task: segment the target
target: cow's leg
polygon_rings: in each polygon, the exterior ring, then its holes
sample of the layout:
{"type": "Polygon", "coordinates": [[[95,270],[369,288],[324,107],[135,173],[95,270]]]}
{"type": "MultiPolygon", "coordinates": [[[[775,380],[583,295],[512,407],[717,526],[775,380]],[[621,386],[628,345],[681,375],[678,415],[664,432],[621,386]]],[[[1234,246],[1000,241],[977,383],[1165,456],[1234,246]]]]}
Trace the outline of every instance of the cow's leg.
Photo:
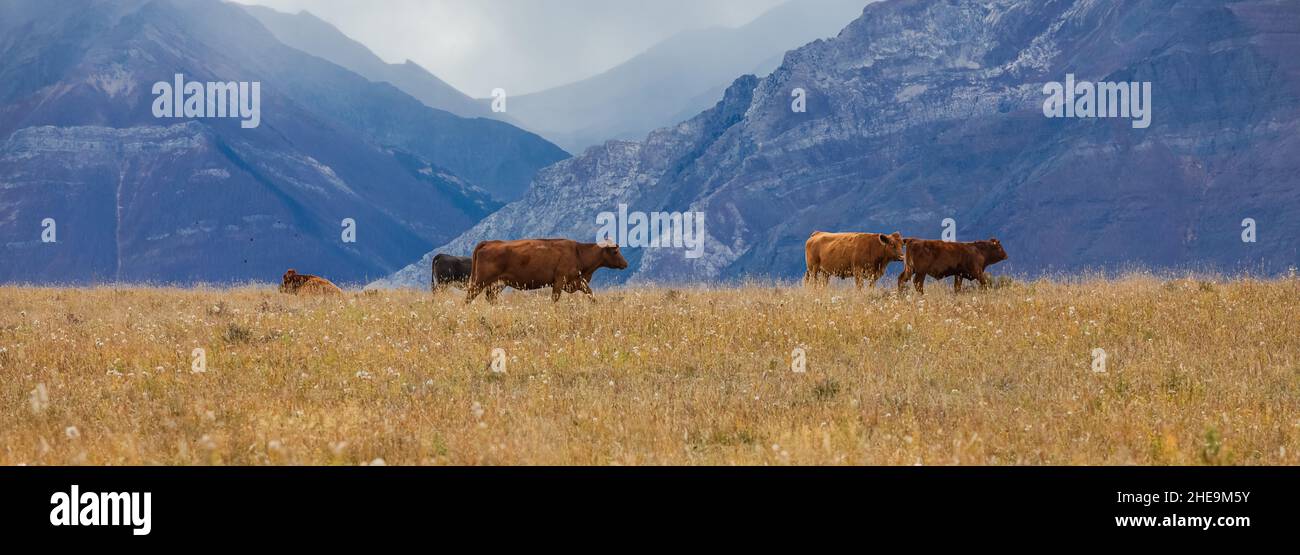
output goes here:
{"type": "Polygon", "coordinates": [[[484,289],[479,283],[471,282],[467,289],[466,304],[470,304],[484,289]]]}
{"type": "Polygon", "coordinates": [[[924,282],[926,275],[923,273],[916,273],[913,279],[914,284],[916,291],[920,294],[924,294],[924,282]]]}
{"type": "Polygon", "coordinates": [[[907,282],[911,277],[913,273],[910,268],[905,267],[903,271],[900,275],[897,280],[897,287],[899,294],[903,293],[907,282]]]}
{"type": "Polygon", "coordinates": [[[990,285],[991,281],[988,277],[987,274],[982,271],[978,271],[980,272],[975,273],[975,278],[979,281],[981,290],[986,290],[990,285]]]}
{"type": "Polygon", "coordinates": [[[862,289],[864,278],[864,271],[856,269],[853,272],[853,276],[855,281],[855,285],[856,289],[860,291],[862,289]]]}
{"type": "Polygon", "coordinates": [[[552,298],[553,302],[558,302],[560,299],[564,291],[565,279],[562,277],[558,277],[553,281],[552,292],[552,298]]]}
{"type": "Polygon", "coordinates": [[[811,267],[807,276],[808,285],[813,288],[817,288],[821,287],[821,270],[816,267],[811,267]]]}
{"type": "Polygon", "coordinates": [[[962,276],[957,274],[954,278],[954,293],[960,294],[961,290],[962,280],[962,276]]]}
{"type": "Polygon", "coordinates": [[[580,289],[587,297],[591,302],[595,303],[596,299],[593,292],[589,286],[589,284],[586,280],[580,279],[578,283],[580,289]]]}
{"type": "Polygon", "coordinates": [[[494,283],[485,288],[485,297],[490,304],[496,304],[498,301],[499,295],[505,286],[501,284],[494,283]]]}
{"type": "Polygon", "coordinates": [[[826,274],[823,268],[816,267],[811,270],[810,279],[810,285],[814,288],[820,288],[824,286],[826,281],[826,274]]]}
{"type": "Polygon", "coordinates": [[[805,281],[805,285],[814,287],[818,285],[819,274],[821,270],[820,257],[805,247],[805,260],[806,266],[805,281]]]}

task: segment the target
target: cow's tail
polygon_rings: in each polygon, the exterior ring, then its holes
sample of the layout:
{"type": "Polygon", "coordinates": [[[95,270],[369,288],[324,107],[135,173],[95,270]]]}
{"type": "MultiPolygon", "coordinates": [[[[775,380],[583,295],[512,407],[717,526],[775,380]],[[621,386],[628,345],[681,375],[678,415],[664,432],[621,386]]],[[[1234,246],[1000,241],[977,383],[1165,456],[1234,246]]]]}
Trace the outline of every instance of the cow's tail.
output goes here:
{"type": "Polygon", "coordinates": [[[476,244],[471,254],[471,262],[470,281],[471,287],[474,283],[478,283],[480,278],[479,271],[480,267],[479,260],[480,253],[486,246],[490,242],[486,241],[482,241],[476,244]]]}
{"type": "MultiPolygon", "coordinates": [[[[469,281],[466,287],[466,304],[471,303],[478,295],[486,290],[487,284],[483,283],[481,272],[483,271],[483,265],[480,260],[480,254],[488,243],[488,241],[480,241],[474,248],[471,254],[471,265],[469,281]]],[[[489,302],[492,302],[492,296],[489,291],[489,302]]]]}
{"type": "Polygon", "coordinates": [[[806,269],[803,282],[805,286],[811,286],[817,284],[819,269],[819,261],[812,243],[812,238],[823,232],[821,231],[813,231],[809,237],[805,244],[805,257],[806,269]]]}

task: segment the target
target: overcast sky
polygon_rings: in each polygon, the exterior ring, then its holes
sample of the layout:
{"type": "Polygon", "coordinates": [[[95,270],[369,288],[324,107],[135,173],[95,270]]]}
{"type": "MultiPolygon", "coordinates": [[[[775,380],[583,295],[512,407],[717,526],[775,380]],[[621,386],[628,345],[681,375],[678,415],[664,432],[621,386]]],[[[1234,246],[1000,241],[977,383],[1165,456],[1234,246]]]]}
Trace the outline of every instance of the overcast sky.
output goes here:
{"type": "Polygon", "coordinates": [[[327,21],[389,62],[414,61],[471,96],[488,97],[492,89],[500,86],[515,96],[577,81],[610,68],[677,32],[713,26],[735,26],[744,24],[785,0],[238,0],[242,3],[260,4],[293,14],[304,9],[327,21]]]}

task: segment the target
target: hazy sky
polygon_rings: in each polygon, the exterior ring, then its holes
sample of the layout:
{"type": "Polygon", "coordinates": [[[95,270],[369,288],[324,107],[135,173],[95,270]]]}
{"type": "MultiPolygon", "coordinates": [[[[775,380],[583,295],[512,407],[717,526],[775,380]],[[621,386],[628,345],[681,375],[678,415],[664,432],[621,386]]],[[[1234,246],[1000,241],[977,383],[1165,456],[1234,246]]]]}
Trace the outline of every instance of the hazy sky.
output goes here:
{"type": "Polygon", "coordinates": [[[608,69],[680,31],[715,26],[737,26],[749,21],[785,0],[238,0],[243,3],[260,4],[293,14],[304,9],[327,21],[389,62],[414,61],[471,96],[488,97],[492,89],[500,86],[513,95],[533,92],[576,81],[608,69]]]}

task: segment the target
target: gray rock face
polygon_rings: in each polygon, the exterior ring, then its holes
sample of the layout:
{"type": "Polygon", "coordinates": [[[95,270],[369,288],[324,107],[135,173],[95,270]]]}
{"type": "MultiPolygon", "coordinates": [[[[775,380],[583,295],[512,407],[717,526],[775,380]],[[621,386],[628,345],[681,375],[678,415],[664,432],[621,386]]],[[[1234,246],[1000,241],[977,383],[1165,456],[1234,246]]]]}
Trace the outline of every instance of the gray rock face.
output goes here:
{"type": "Polygon", "coordinates": [[[374,83],[345,69],[286,46],[237,6],[211,0],[184,1],[48,2],[21,0],[7,3],[0,35],[0,208],[0,281],[80,284],[119,281],[171,283],[273,281],[289,266],[346,284],[363,283],[390,274],[433,246],[450,240],[500,206],[488,192],[525,188],[535,171],[568,155],[536,136],[495,120],[461,118],[426,106],[388,84],[374,83]],[[249,130],[230,118],[154,118],[152,84],[170,80],[178,72],[190,81],[260,81],[262,124],[249,130]],[[46,218],[55,221],[57,242],[41,241],[46,218]],[[356,243],[342,241],[343,221],[356,223],[356,243]]]}
{"type": "MultiPolygon", "coordinates": [[[[689,260],[673,249],[625,249],[631,269],[602,279],[642,281],[731,280],[748,277],[795,278],[803,274],[803,243],[814,230],[894,232],[938,239],[945,219],[954,219],[959,241],[998,236],[1011,255],[996,271],[1032,275],[1093,269],[1197,269],[1275,273],[1297,265],[1300,221],[1287,216],[1300,208],[1300,40],[1300,3],[1280,1],[955,0],[948,2],[893,0],[871,5],[837,37],[791,51],[771,76],[739,78],[717,107],[677,127],[653,132],[643,143],[611,143],[541,172],[529,194],[438,250],[458,253],[482,239],[560,235],[593,237],[595,213],[622,201],[641,211],[699,210],[707,214],[706,256],[689,260]],[[1151,127],[1136,130],[1126,118],[1045,118],[1043,84],[1065,80],[1067,73],[1091,82],[1152,82],[1151,127]],[[792,111],[792,90],[806,90],[807,112],[792,111]],[[1256,243],[1241,240],[1246,217],[1257,222],[1256,243]]],[[[388,283],[406,283],[409,268],[388,283]]]]}

